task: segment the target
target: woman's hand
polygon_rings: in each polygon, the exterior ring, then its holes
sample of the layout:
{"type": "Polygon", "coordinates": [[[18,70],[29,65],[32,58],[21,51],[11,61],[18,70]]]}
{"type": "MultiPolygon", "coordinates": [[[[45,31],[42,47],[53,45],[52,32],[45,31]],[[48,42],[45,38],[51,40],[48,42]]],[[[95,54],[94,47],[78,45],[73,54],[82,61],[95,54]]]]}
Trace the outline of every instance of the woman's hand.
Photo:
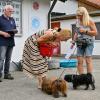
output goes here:
{"type": "Polygon", "coordinates": [[[49,42],[48,44],[55,46],[57,46],[61,43],[57,42],[49,42]]]}
{"type": "Polygon", "coordinates": [[[85,30],[81,28],[80,27],[80,31],[79,29],[80,33],[86,33],[86,30],[85,30]]]}
{"type": "Polygon", "coordinates": [[[40,43],[51,41],[51,40],[53,36],[52,31],[48,30],[50,31],[46,31],[44,35],[43,35],[38,38],[37,37],[37,42],[40,43]]]}

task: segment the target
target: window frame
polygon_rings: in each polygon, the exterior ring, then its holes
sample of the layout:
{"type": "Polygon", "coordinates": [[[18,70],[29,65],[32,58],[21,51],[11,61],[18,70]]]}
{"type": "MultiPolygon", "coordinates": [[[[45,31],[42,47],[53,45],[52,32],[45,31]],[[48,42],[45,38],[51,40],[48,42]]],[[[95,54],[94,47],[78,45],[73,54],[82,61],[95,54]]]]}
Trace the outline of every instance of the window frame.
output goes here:
{"type": "Polygon", "coordinates": [[[97,29],[97,33],[98,33],[96,37],[95,35],[95,40],[98,41],[100,41],[100,22],[95,22],[97,29]],[[99,37],[99,38],[98,39],[98,37],[99,37]]]}

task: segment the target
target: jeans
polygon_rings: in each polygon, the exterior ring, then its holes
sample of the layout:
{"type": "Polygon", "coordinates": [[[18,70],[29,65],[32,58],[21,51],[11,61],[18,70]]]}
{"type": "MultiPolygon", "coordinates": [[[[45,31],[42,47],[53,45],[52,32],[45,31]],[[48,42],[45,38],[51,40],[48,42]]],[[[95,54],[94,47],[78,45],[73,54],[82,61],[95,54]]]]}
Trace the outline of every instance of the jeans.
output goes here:
{"type": "Polygon", "coordinates": [[[94,43],[91,43],[90,45],[89,43],[85,49],[83,49],[79,47],[77,47],[77,56],[92,56],[94,45],[94,43]]]}
{"type": "Polygon", "coordinates": [[[0,78],[2,76],[3,68],[4,66],[4,74],[9,74],[9,70],[11,58],[12,53],[13,49],[13,47],[5,46],[0,46],[0,78]]]}

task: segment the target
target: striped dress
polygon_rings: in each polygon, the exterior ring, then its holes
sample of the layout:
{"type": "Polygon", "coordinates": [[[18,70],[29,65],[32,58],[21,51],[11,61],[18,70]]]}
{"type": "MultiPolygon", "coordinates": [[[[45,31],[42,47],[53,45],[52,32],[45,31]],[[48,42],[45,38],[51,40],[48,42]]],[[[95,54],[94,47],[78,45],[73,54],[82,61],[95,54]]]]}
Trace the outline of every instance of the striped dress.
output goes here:
{"type": "Polygon", "coordinates": [[[38,34],[30,36],[25,42],[23,53],[22,59],[23,71],[30,77],[35,76],[33,75],[38,76],[39,75],[44,76],[48,70],[48,65],[46,59],[47,58],[45,58],[41,55],[40,54],[38,46],[38,43],[33,41],[37,40],[35,39],[41,35],[43,35],[43,32],[42,34],[38,34]]]}

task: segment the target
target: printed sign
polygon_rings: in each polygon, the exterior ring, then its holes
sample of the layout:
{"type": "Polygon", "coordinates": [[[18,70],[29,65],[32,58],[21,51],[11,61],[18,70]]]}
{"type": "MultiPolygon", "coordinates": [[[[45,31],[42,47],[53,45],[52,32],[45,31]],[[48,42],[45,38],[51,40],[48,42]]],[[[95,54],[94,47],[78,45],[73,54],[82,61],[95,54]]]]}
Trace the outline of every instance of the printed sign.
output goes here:
{"type": "Polygon", "coordinates": [[[35,1],[34,3],[33,1],[33,9],[38,10],[39,8],[39,3],[35,1]]]}
{"type": "Polygon", "coordinates": [[[34,29],[38,29],[40,27],[40,23],[39,19],[35,18],[33,18],[32,21],[32,28],[34,29]]]}

